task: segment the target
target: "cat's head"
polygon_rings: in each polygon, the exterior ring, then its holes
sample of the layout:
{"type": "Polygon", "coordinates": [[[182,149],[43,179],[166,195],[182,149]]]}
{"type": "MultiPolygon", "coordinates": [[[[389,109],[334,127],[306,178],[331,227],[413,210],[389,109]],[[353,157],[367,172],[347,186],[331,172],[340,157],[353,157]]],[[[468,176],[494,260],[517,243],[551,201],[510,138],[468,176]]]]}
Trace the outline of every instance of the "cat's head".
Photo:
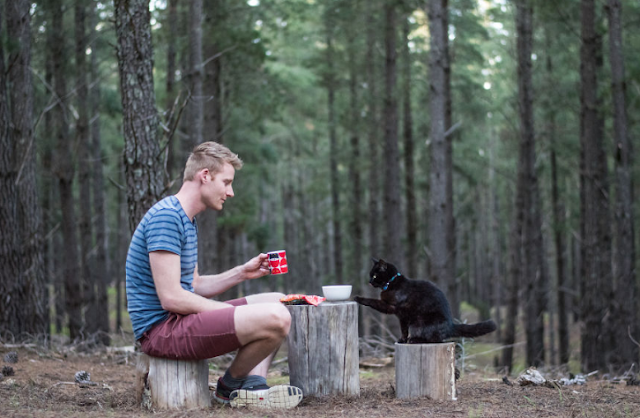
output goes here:
{"type": "Polygon", "coordinates": [[[392,264],[388,263],[381,259],[372,259],[374,264],[370,272],[370,284],[374,287],[379,288],[383,288],[398,272],[397,268],[392,264]]]}

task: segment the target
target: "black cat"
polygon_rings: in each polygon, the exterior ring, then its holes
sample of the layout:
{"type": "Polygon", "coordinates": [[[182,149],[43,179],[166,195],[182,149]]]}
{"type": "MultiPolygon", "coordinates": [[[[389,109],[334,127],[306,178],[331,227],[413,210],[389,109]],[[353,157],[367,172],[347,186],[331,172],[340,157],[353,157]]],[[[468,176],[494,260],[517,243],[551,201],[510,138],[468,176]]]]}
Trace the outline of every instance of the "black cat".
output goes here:
{"type": "Polygon", "coordinates": [[[402,275],[394,265],[381,260],[373,260],[374,264],[370,272],[370,285],[382,289],[380,299],[372,299],[355,296],[354,301],[386,314],[395,314],[400,320],[402,335],[398,343],[408,343],[412,344],[427,343],[440,343],[452,338],[461,337],[477,337],[491,332],[496,329],[495,321],[489,320],[471,325],[454,323],[448,301],[442,291],[433,283],[427,280],[412,280],[402,275]]]}

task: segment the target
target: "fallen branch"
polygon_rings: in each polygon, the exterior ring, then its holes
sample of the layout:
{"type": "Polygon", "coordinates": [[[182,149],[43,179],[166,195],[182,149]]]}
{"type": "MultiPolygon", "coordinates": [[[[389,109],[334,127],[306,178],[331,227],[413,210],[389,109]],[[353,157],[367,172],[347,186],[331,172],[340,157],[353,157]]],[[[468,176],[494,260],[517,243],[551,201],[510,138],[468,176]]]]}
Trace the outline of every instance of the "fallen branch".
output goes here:
{"type": "Polygon", "coordinates": [[[36,347],[36,344],[32,343],[26,343],[22,344],[3,344],[3,347],[6,348],[31,348],[36,347]]]}

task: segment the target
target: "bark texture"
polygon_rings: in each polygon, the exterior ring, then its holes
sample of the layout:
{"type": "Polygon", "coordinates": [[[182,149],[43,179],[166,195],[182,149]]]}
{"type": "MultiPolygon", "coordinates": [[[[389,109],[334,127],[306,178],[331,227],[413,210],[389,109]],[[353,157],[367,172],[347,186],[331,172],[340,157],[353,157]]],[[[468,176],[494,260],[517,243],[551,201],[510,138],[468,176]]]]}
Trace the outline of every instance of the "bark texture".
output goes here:
{"type": "Polygon", "coordinates": [[[68,319],[70,340],[80,339],[84,324],[82,312],[83,293],[78,250],[77,223],[75,201],[73,196],[75,168],[71,152],[69,126],[67,79],[68,74],[68,53],[63,28],[63,6],[61,0],[52,0],[50,4],[52,17],[51,23],[53,70],[53,86],[57,104],[52,110],[52,116],[56,141],[56,148],[54,173],[59,185],[59,195],[63,241],[63,274],[65,298],[65,309],[68,319]]]}
{"type": "Polygon", "coordinates": [[[635,265],[635,258],[633,180],[633,150],[628,131],[626,107],[626,92],[621,19],[622,5],[621,0],[608,0],[609,22],[609,43],[613,107],[614,149],[616,184],[615,218],[616,238],[616,249],[614,259],[616,268],[614,277],[615,293],[611,306],[615,350],[611,359],[615,366],[627,368],[638,361],[639,347],[629,338],[629,334],[637,336],[640,329],[637,324],[638,320],[638,307],[636,299],[638,294],[635,265]]]}
{"type": "MultiPolygon", "coordinates": [[[[369,165],[368,176],[368,182],[367,223],[368,227],[367,236],[369,245],[370,255],[376,257],[381,257],[380,232],[380,185],[379,166],[380,154],[379,123],[380,119],[378,103],[378,89],[375,53],[375,48],[377,44],[376,27],[376,10],[372,1],[366,1],[366,19],[367,23],[365,60],[365,76],[367,88],[366,100],[367,106],[367,144],[368,148],[367,157],[369,165]]],[[[363,335],[369,337],[372,331],[372,319],[371,314],[365,313],[365,307],[361,307],[360,311],[363,319],[363,335]]],[[[373,290],[368,285],[368,280],[362,278],[361,287],[365,296],[370,297],[374,296],[373,290]]]]}
{"type": "Polygon", "coordinates": [[[90,75],[92,87],[89,91],[90,120],[91,154],[93,168],[91,172],[93,207],[94,212],[93,227],[95,234],[95,253],[93,273],[96,299],[96,304],[94,308],[97,312],[97,329],[99,333],[98,340],[105,345],[110,344],[109,329],[109,308],[107,290],[108,281],[110,277],[109,248],[108,241],[103,167],[102,142],[100,128],[100,79],[98,67],[98,48],[95,27],[96,27],[97,5],[93,4],[88,10],[90,25],[90,39],[95,39],[91,46],[90,75]]]}
{"type": "Polygon", "coordinates": [[[395,343],[396,383],[396,397],[402,399],[426,397],[436,401],[450,401],[457,400],[455,370],[455,343],[429,344],[401,344],[395,343]]]}
{"type": "Polygon", "coordinates": [[[414,179],[415,175],[414,152],[413,123],[411,107],[411,68],[412,62],[408,44],[410,30],[408,16],[403,16],[402,30],[403,34],[402,38],[403,44],[401,49],[403,66],[403,88],[402,92],[403,104],[403,140],[404,148],[403,152],[404,158],[404,179],[406,202],[406,233],[407,255],[406,272],[411,277],[417,277],[417,258],[418,252],[417,235],[418,227],[416,205],[416,191],[414,179]]]}
{"type": "Polygon", "coordinates": [[[452,200],[449,196],[450,177],[452,176],[451,166],[447,164],[448,148],[446,133],[446,123],[447,97],[445,88],[446,84],[446,69],[448,65],[448,59],[445,46],[445,39],[447,35],[447,29],[444,25],[444,15],[446,11],[443,7],[442,0],[431,0],[428,4],[428,13],[430,33],[429,75],[430,149],[430,167],[429,184],[430,188],[429,205],[429,246],[431,253],[431,279],[445,289],[450,300],[455,294],[449,294],[452,290],[450,286],[455,280],[453,268],[453,255],[451,251],[452,229],[450,224],[453,220],[452,200]]]}
{"type": "Polygon", "coordinates": [[[90,136],[88,116],[89,105],[88,96],[86,54],[87,45],[85,25],[86,19],[86,0],[75,0],[75,63],[76,81],[75,86],[78,117],[76,121],[75,132],[75,141],[78,151],[79,214],[80,259],[81,277],[83,292],[83,302],[86,322],[85,331],[89,336],[97,332],[100,313],[96,310],[95,287],[95,278],[92,274],[93,261],[90,257],[93,243],[91,184],[91,170],[90,166],[91,152],[90,136]]]}
{"type": "Polygon", "coordinates": [[[518,168],[518,193],[524,195],[519,202],[523,205],[515,210],[524,212],[520,244],[516,249],[522,251],[522,278],[523,302],[526,318],[526,335],[527,339],[526,360],[528,365],[539,366],[544,363],[544,328],[543,317],[545,290],[544,283],[542,231],[539,190],[535,164],[536,158],[533,107],[532,63],[531,59],[533,39],[532,34],[532,20],[533,10],[529,0],[519,0],[516,6],[518,73],[518,96],[520,119],[520,158],[518,168]]]}
{"type": "Polygon", "coordinates": [[[385,76],[384,108],[383,112],[385,137],[384,142],[384,160],[382,164],[384,174],[383,191],[383,212],[385,228],[384,239],[384,254],[387,259],[399,266],[403,266],[403,256],[401,244],[402,216],[400,201],[400,162],[398,140],[397,78],[397,53],[396,49],[397,25],[397,10],[398,3],[394,0],[386,0],[384,7],[385,22],[384,26],[385,48],[385,76]]]}
{"type": "MultiPolygon", "coordinates": [[[[23,270],[22,263],[17,207],[18,207],[16,182],[18,166],[15,145],[10,127],[10,115],[5,67],[4,42],[0,42],[0,193],[3,197],[0,201],[0,265],[4,266],[0,270],[0,293],[1,297],[0,310],[0,328],[4,329],[0,338],[6,338],[19,329],[17,320],[20,314],[20,307],[19,298],[14,297],[23,270]]],[[[0,7],[0,31],[5,19],[5,9],[0,7]]]]}
{"type": "Polygon", "coordinates": [[[306,305],[293,305],[287,306],[291,314],[291,327],[288,340],[289,363],[291,384],[302,389],[305,396],[314,395],[339,395],[356,396],[360,394],[357,318],[357,304],[353,302],[325,302],[318,306],[306,305]]]}
{"type": "Polygon", "coordinates": [[[611,241],[606,160],[603,143],[603,121],[599,109],[600,104],[597,74],[602,55],[601,38],[596,30],[596,9],[594,0],[581,0],[581,66],[580,70],[581,86],[581,127],[580,131],[581,145],[581,271],[582,284],[581,319],[585,322],[582,333],[581,356],[583,370],[603,369],[607,366],[610,344],[610,330],[605,327],[608,301],[612,299],[611,241]]]}
{"type": "MultiPolygon", "coordinates": [[[[359,280],[362,289],[363,285],[363,278],[367,278],[363,260],[363,211],[362,207],[363,193],[361,170],[360,121],[360,100],[358,86],[359,82],[358,37],[354,27],[349,27],[347,48],[352,59],[349,65],[349,112],[350,126],[349,130],[350,142],[349,178],[352,183],[352,195],[350,199],[350,239],[352,251],[351,261],[348,276],[349,280],[359,280]]],[[[360,3],[354,2],[356,6],[360,3]]]]}
{"type": "Polygon", "coordinates": [[[343,266],[342,252],[341,205],[339,191],[338,159],[341,154],[339,150],[337,132],[337,122],[335,114],[335,96],[336,84],[334,71],[334,54],[333,43],[335,19],[334,15],[335,11],[329,7],[326,12],[325,28],[327,45],[326,56],[327,73],[325,82],[328,96],[328,126],[330,146],[330,176],[332,215],[333,237],[333,264],[335,267],[335,276],[338,280],[342,280],[344,271],[343,266]]]}
{"type": "Polygon", "coordinates": [[[158,115],[155,106],[155,95],[153,87],[153,56],[150,25],[150,16],[148,0],[115,0],[116,15],[117,51],[123,115],[123,128],[125,140],[124,162],[126,176],[127,200],[129,211],[129,228],[132,233],[148,209],[161,198],[164,177],[157,135],[158,115]]]}
{"type": "MultiPolygon", "coordinates": [[[[1,294],[11,299],[2,301],[4,315],[0,314],[0,325],[5,325],[15,339],[23,339],[29,335],[43,337],[48,333],[48,301],[46,293],[41,245],[41,213],[37,198],[36,175],[36,149],[33,128],[33,89],[31,73],[31,27],[30,2],[23,0],[9,2],[5,4],[7,28],[10,48],[7,52],[6,78],[1,78],[4,111],[2,112],[9,123],[2,124],[2,137],[9,156],[3,156],[3,171],[7,170],[10,177],[3,182],[14,181],[15,190],[16,201],[9,197],[8,208],[10,215],[7,221],[14,220],[18,222],[9,226],[7,252],[9,259],[19,256],[20,260],[9,260],[11,270],[18,269],[19,274],[8,278],[4,285],[10,287],[10,292],[1,294]]],[[[8,196],[3,193],[3,199],[8,196]]]]}

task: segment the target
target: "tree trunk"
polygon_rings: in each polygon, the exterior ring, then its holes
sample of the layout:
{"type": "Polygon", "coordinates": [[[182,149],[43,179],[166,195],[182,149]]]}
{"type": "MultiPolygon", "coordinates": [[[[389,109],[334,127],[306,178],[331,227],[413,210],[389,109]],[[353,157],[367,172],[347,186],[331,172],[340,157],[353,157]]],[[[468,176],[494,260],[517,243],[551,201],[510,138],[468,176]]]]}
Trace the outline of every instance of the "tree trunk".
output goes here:
{"type": "MultiPolygon", "coordinates": [[[[212,140],[223,144],[223,132],[221,85],[222,58],[218,57],[207,63],[203,70],[203,94],[206,99],[203,104],[204,114],[203,126],[207,136],[206,140],[212,140]]],[[[199,239],[199,252],[204,255],[198,263],[203,272],[212,272],[221,271],[221,255],[218,251],[219,247],[220,229],[217,223],[219,214],[215,211],[207,211],[199,215],[198,220],[200,234],[199,239]]],[[[216,8],[206,14],[204,26],[209,32],[203,39],[203,51],[207,60],[219,53],[219,49],[215,38],[211,32],[220,24],[219,9],[222,5],[218,4],[216,8]]]]}
{"type": "Polygon", "coordinates": [[[404,176],[406,203],[406,233],[407,257],[406,270],[409,277],[417,277],[417,256],[418,250],[417,237],[418,225],[416,211],[416,190],[414,182],[415,173],[414,162],[414,151],[413,124],[411,108],[411,68],[412,62],[408,44],[409,42],[409,16],[403,15],[402,32],[403,30],[402,43],[403,72],[404,79],[402,97],[403,95],[403,115],[404,163],[405,169],[404,176]]]}
{"type": "Polygon", "coordinates": [[[69,323],[69,336],[72,341],[80,337],[83,325],[82,306],[83,295],[77,241],[75,206],[73,191],[74,167],[71,152],[69,133],[69,117],[66,99],[68,94],[66,82],[67,72],[67,57],[63,27],[63,8],[60,0],[50,2],[52,14],[51,26],[53,67],[53,86],[57,101],[57,105],[52,110],[52,117],[55,126],[54,131],[57,139],[55,168],[54,169],[59,186],[64,251],[63,252],[64,263],[62,272],[65,284],[65,307],[69,323]]]}
{"type": "MultiPolygon", "coordinates": [[[[3,197],[0,201],[0,266],[0,304],[2,308],[0,312],[0,327],[2,331],[0,338],[7,339],[16,332],[20,333],[20,320],[22,304],[20,300],[20,293],[14,289],[22,275],[23,270],[17,208],[18,204],[18,196],[16,188],[16,181],[19,165],[17,152],[9,125],[11,117],[10,116],[4,56],[4,42],[0,40],[0,193],[3,197]]],[[[0,8],[0,32],[5,19],[4,8],[0,8]]]]}
{"type": "MultiPolygon", "coordinates": [[[[202,19],[203,7],[202,0],[189,1],[189,88],[190,96],[188,104],[189,135],[186,148],[188,152],[203,141],[204,113],[204,79],[205,75],[202,56],[203,52],[203,23],[202,19]]],[[[199,265],[202,273],[209,273],[215,270],[215,253],[217,246],[217,229],[216,225],[217,215],[213,210],[198,215],[199,231],[199,265]]],[[[184,164],[185,160],[180,162],[184,164]]]]}
{"type": "Polygon", "coordinates": [[[396,24],[396,8],[398,3],[394,0],[386,0],[384,5],[385,27],[385,48],[386,60],[385,69],[384,122],[385,139],[384,158],[383,214],[385,227],[384,240],[385,247],[384,252],[386,258],[399,266],[403,266],[403,256],[400,237],[402,220],[400,201],[400,162],[398,144],[398,116],[396,90],[397,79],[396,60],[396,39],[397,35],[396,24]]]}
{"type": "MultiPolygon", "coordinates": [[[[172,127],[177,117],[178,105],[175,103],[176,95],[174,91],[176,68],[176,43],[179,36],[175,36],[178,32],[178,19],[177,12],[178,0],[169,0],[168,5],[168,18],[169,35],[167,41],[167,64],[166,85],[165,116],[164,120],[167,127],[172,127]]],[[[168,180],[173,181],[176,177],[179,170],[175,157],[178,152],[174,148],[174,140],[175,134],[167,139],[167,159],[166,163],[168,180]]]]}
{"type": "Polygon", "coordinates": [[[91,268],[94,263],[90,258],[91,250],[93,245],[92,226],[92,212],[90,160],[90,135],[88,123],[88,93],[86,60],[87,38],[85,33],[86,9],[85,0],[75,0],[75,62],[77,109],[78,115],[75,132],[75,142],[78,148],[79,218],[78,228],[80,239],[80,261],[81,275],[80,279],[83,290],[83,299],[82,303],[85,313],[85,333],[91,336],[95,334],[98,328],[99,313],[96,309],[95,290],[96,281],[91,268]]]}
{"type": "Polygon", "coordinates": [[[453,318],[460,318],[460,302],[458,284],[458,280],[456,276],[456,265],[457,253],[456,232],[453,201],[453,141],[456,133],[448,131],[452,128],[451,72],[452,58],[449,52],[449,38],[448,34],[449,22],[449,15],[448,0],[442,0],[442,17],[444,34],[443,39],[443,54],[446,59],[443,63],[444,69],[445,120],[445,131],[449,133],[445,135],[445,171],[451,175],[446,176],[446,192],[447,206],[445,223],[447,232],[447,245],[449,257],[448,266],[451,276],[448,282],[448,296],[453,318]]]}
{"type": "Polygon", "coordinates": [[[148,0],[115,0],[116,30],[118,41],[117,51],[123,116],[123,129],[125,140],[124,156],[129,214],[129,228],[132,233],[148,209],[162,197],[164,175],[160,158],[160,151],[157,137],[158,117],[155,105],[155,95],[153,87],[153,57],[148,0]]]}
{"type": "Polygon", "coordinates": [[[501,365],[505,368],[507,373],[511,372],[513,364],[513,357],[517,323],[518,319],[519,296],[521,271],[522,255],[520,250],[522,245],[522,234],[524,219],[524,211],[523,194],[516,191],[515,205],[515,214],[510,233],[509,242],[509,253],[507,293],[506,300],[507,305],[506,320],[506,325],[504,331],[503,349],[502,356],[501,365]]]}
{"type": "MultiPolygon", "coordinates": [[[[366,278],[365,266],[363,262],[363,245],[362,204],[363,194],[361,180],[360,132],[361,128],[360,119],[360,106],[358,94],[358,66],[360,62],[357,43],[358,38],[353,25],[348,28],[348,43],[347,47],[351,58],[349,65],[349,113],[350,125],[349,129],[350,141],[350,151],[349,178],[352,183],[352,191],[350,201],[350,228],[352,255],[352,260],[348,275],[353,280],[358,280],[360,287],[363,287],[363,278],[366,278]]],[[[354,2],[354,7],[358,6],[359,2],[354,2]]]]}
{"type": "Polygon", "coordinates": [[[189,3],[189,64],[190,95],[189,104],[189,151],[197,145],[203,142],[203,78],[202,55],[202,0],[191,0],[189,3]]]}
{"type": "Polygon", "coordinates": [[[0,173],[8,177],[2,177],[2,199],[8,201],[1,204],[0,214],[7,217],[2,219],[2,241],[0,266],[7,262],[7,270],[0,275],[1,304],[4,308],[0,313],[0,328],[11,333],[11,337],[20,340],[35,335],[44,339],[48,333],[48,302],[45,282],[41,236],[41,215],[36,186],[36,149],[32,123],[33,105],[33,89],[31,75],[31,28],[30,3],[22,0],[7,3],[0,19],[6,14],[8,44],[7,69],[4,68],[4,51],[0,56],[3,60],[0,92],[2,105],[0,143],[3,156],[0,165],[0,173]],[[6,245],[3,238],[6,232],[7,238],[6,245]]]}
{"type": "MultiPolygon", "coordinates": [[[[46,297],[54,304],[47,309],[49,313],[47,321],[49,328],[53,325],[56,333],[61,333],[64,320],[64,294],[59,271],[56,267],[56,249],[62,248],[54,244],[60,234],[54,232],[58,227],[55,217],[55,198],[56,192],[55,181],[53,177],[53,150],[55,146],[54,142],[55,138],[49,137],[40,142],[41,168],[45,175],[40,177],[40,187],[43,192],[41,199],[42,214],[43,260],[47,288],[46,297]]],[[[48,35],[45,40],[46,50],[45,57],[44,80],[48,86],[52,86],[53,82],[52,37],[48,35]]],[[[54,132],[51,112],[46,112],[43,117],[43,127],[45,132],[54,132]]],[[[49,91],[48,105],[52,104],[55,99],[54,93],[49,91]]]]}
{"type": "Polygon", "coordinates": [[[90,23],[90,39],[94,39],[91,49],[90,73],[92,87],[89,93],[90,118],[91,154],[93,162],[92,177],[92,189],[94,216],[95,244],[96,253],[94,261],[93,277],[95,284],[96,303],[95,308],[97,315],[97,329],[100,333],[97,340],[105,345],[110,345],[109,303],[107,289],[110,272],[109,251],[105,199],[105,192],[103,168],[102,143],[100,132],[100,89],[98,63],[98,48],[95,29],[98,10],[95,4],[89,9],[90,23]]]}
{"type": "MultiPolygon", "coordinates": [[[[380,192],[379,163],[380,157],[379,146],[380,142],[379,138],[380,124],[378,101],[376,63],[375,54],[377,26],[376,10],[372,1],[366,1],[367,24],[365,61],[367,92],[367,138],[369,167],[368,178],[368,214],[367,218],[369,247],[370,255],[374,257],[381,257],[380,234],[380,192]]],[[[370,337],[372,330],[372,317],[378,315],[363,307],[359,307],[363,320],[363,336],[370,337]]],[[[364,297],[375,297],[370,286],[366,285],[367,281],[363,280],[362,284],[364,297]]]]}
{"type": "MultiPolygon", "coordinates": [[[[567,283],[565,261],[565,245],[563,237],[563,226],[565,222],[564,211],[564,206],[560,198],[556,151],[559,146],[556,130],[556,119],[555,115],[556,109],[553,105],[555,98],[553,84],[555,83],[553,61],[550,53],[546,58],[546,71],[547,81],[546,86],[549,96],[545,105],[546,129],[550,151],[551,175],[551,194],[553,213],[553,233],[556,255],[556,275],[558,331],[558,351],[560,364],[567,364],[569,360],[569,336],[567,302],[567,283]]],[[[546,47],[547,51],[551,51],[551,41],[553,37],[547,29],[546,34],[547,43],[546,47]]]]}
{"type": "MultiPolygon", "coordinates": [[[[126,211],[127,206],[125,202],[126,196],[126,189],[117,189],[117,206],[118,210],[117,217],[116,244],[116,259],[118,265],[125,265],[126,261],[125,249],[127,248],[127,241],[130,239],[131,233],[125,225],[128,225],[128,217],[126,211]]],[[[126,299],[126,292],[123,291],[126,284],[121,275],[116,275],[116,331],[120,332],[122,328],[122,305],[127,306],[126,299]]],[[[119,180],[124,180],[124,170],[122,166],[123,162],[118,165],[119,180]]]]}
{"type": "Polygon", "coordinates": [[[544,283],[542,234],[541,229],[540,201],[535,163],[536,158],[533,110],[532,64],[531,60],[532,48],[532,7],[529,0],[518,0],[516,7],[516,12],[518,67],[518,89],[520,121],[520,160],[518,170],[518,192],[524,195],[522,199],[524,218],[520,251],[523,253],[522,285],[524,286],[523,301],[526,319],[526,335],[527,339],[526,360],[528,365],[539,366],[544,363],[544,334],[543,311],[544,283]]]}
{"type": "Polygon", "coordinates": [[[581,208],[582,212],[581,227],[581,274],[583,282],[583,290],[581,302],[584,325],[582,334],[581,355],[583,370],[593,370],[605,368],[610,356],[608,333],[604,323],[607,312],[607,301],[611,299],[610,285],[612,280],[609,223],[608,190],[606,166],[602,130],[602,119],[599,112],[598,83],[597,77],[598,62],[601,58],[601,39],[596,30],[596,13],[594,0],[582,0],[581,7],[582,44],[581,49],[581,127],[580,131],[582,164],[581,187],[581,208]]]}
{"type": "MultiPolygon", "coordinates": [[[[452,260],[451,245],[452,239],[449,235],[452,231],[450,224],[452,217],[451,199],[448,195],[451,172],[451,166],[447,165],[448,144],[445,136],[447,99],[445,92],[446,76],[445,70],[448,66],[448,57],[446,56],[445,41],[447,30],[444,26],[443,16],[446,12],[442,6],[442,0],[429,0],[428,7],[429,26],[431,35],[429,61],[429,83],[430,131],[429,135],[431,152],[429,185],[430,186],[429,221],[429,247],[431,251],[431,278],[449,293],[451,283],[455,282],[452,260]]],[[[450,300],[456,295],[447,295],[450,300]]]]}
{"type": "Polygon", "coordinates": [[[335,115],[335,92],[336,86],[334,68],[333,32],[335,23],[334,14],[337,12],[331,8],[326,9],[325,25],[327,46],[326,55],[327,70],[326,83],[328,98],[328,126],[330,146],[330,177],[332,210],[333,242],[334,246],[333,251],[334,258],[333,263],[335,267],[335,279],[342,280],[344,271],[343,267],[342,250],[341,215],[339,192],[338,163],[338,159],[341,154],[339,150],[337,134],[337,123],[335,115]]]}
{"type": "Polygon", "coordinates": [[[502,341],[502,301],[503,289],[505,282],[502,272],[502,259],[503,257],[500,232],[500,207],[498,199],[497,184],[495,177],[495,160],[494,153],[495,141],[493,132],[492,131],[489,149],[489,184],[490,190],[489,195],[490,237],[491,240],[489,257],[491,261],[491,276],[490,278],[492,299],[492,305],[495,309],[495,321],[498,325],[495,337],[496,342],[502,341]]]}
{"type": "Polygon", "coordinates": [[[621,19],[622,5],[620,0],[608,0],[609,21],[610,57],[612,88],[614,143],[614,153],[616,176],[616,199],[615,206],[616,228],[615,277],[615,297],[612,301],[612,320],[614,333],[613,337],[616,348],[613,360],[613,364],[627,370],[633,364],[638,362],[639,348],[629,337],[629,333],[637,337],[640,330],[637,325],[638,311],[636,299],[638,292],[635,268],[635,257],[633,187],[633,151],[627,128],[625,76],[621,19]]]}

